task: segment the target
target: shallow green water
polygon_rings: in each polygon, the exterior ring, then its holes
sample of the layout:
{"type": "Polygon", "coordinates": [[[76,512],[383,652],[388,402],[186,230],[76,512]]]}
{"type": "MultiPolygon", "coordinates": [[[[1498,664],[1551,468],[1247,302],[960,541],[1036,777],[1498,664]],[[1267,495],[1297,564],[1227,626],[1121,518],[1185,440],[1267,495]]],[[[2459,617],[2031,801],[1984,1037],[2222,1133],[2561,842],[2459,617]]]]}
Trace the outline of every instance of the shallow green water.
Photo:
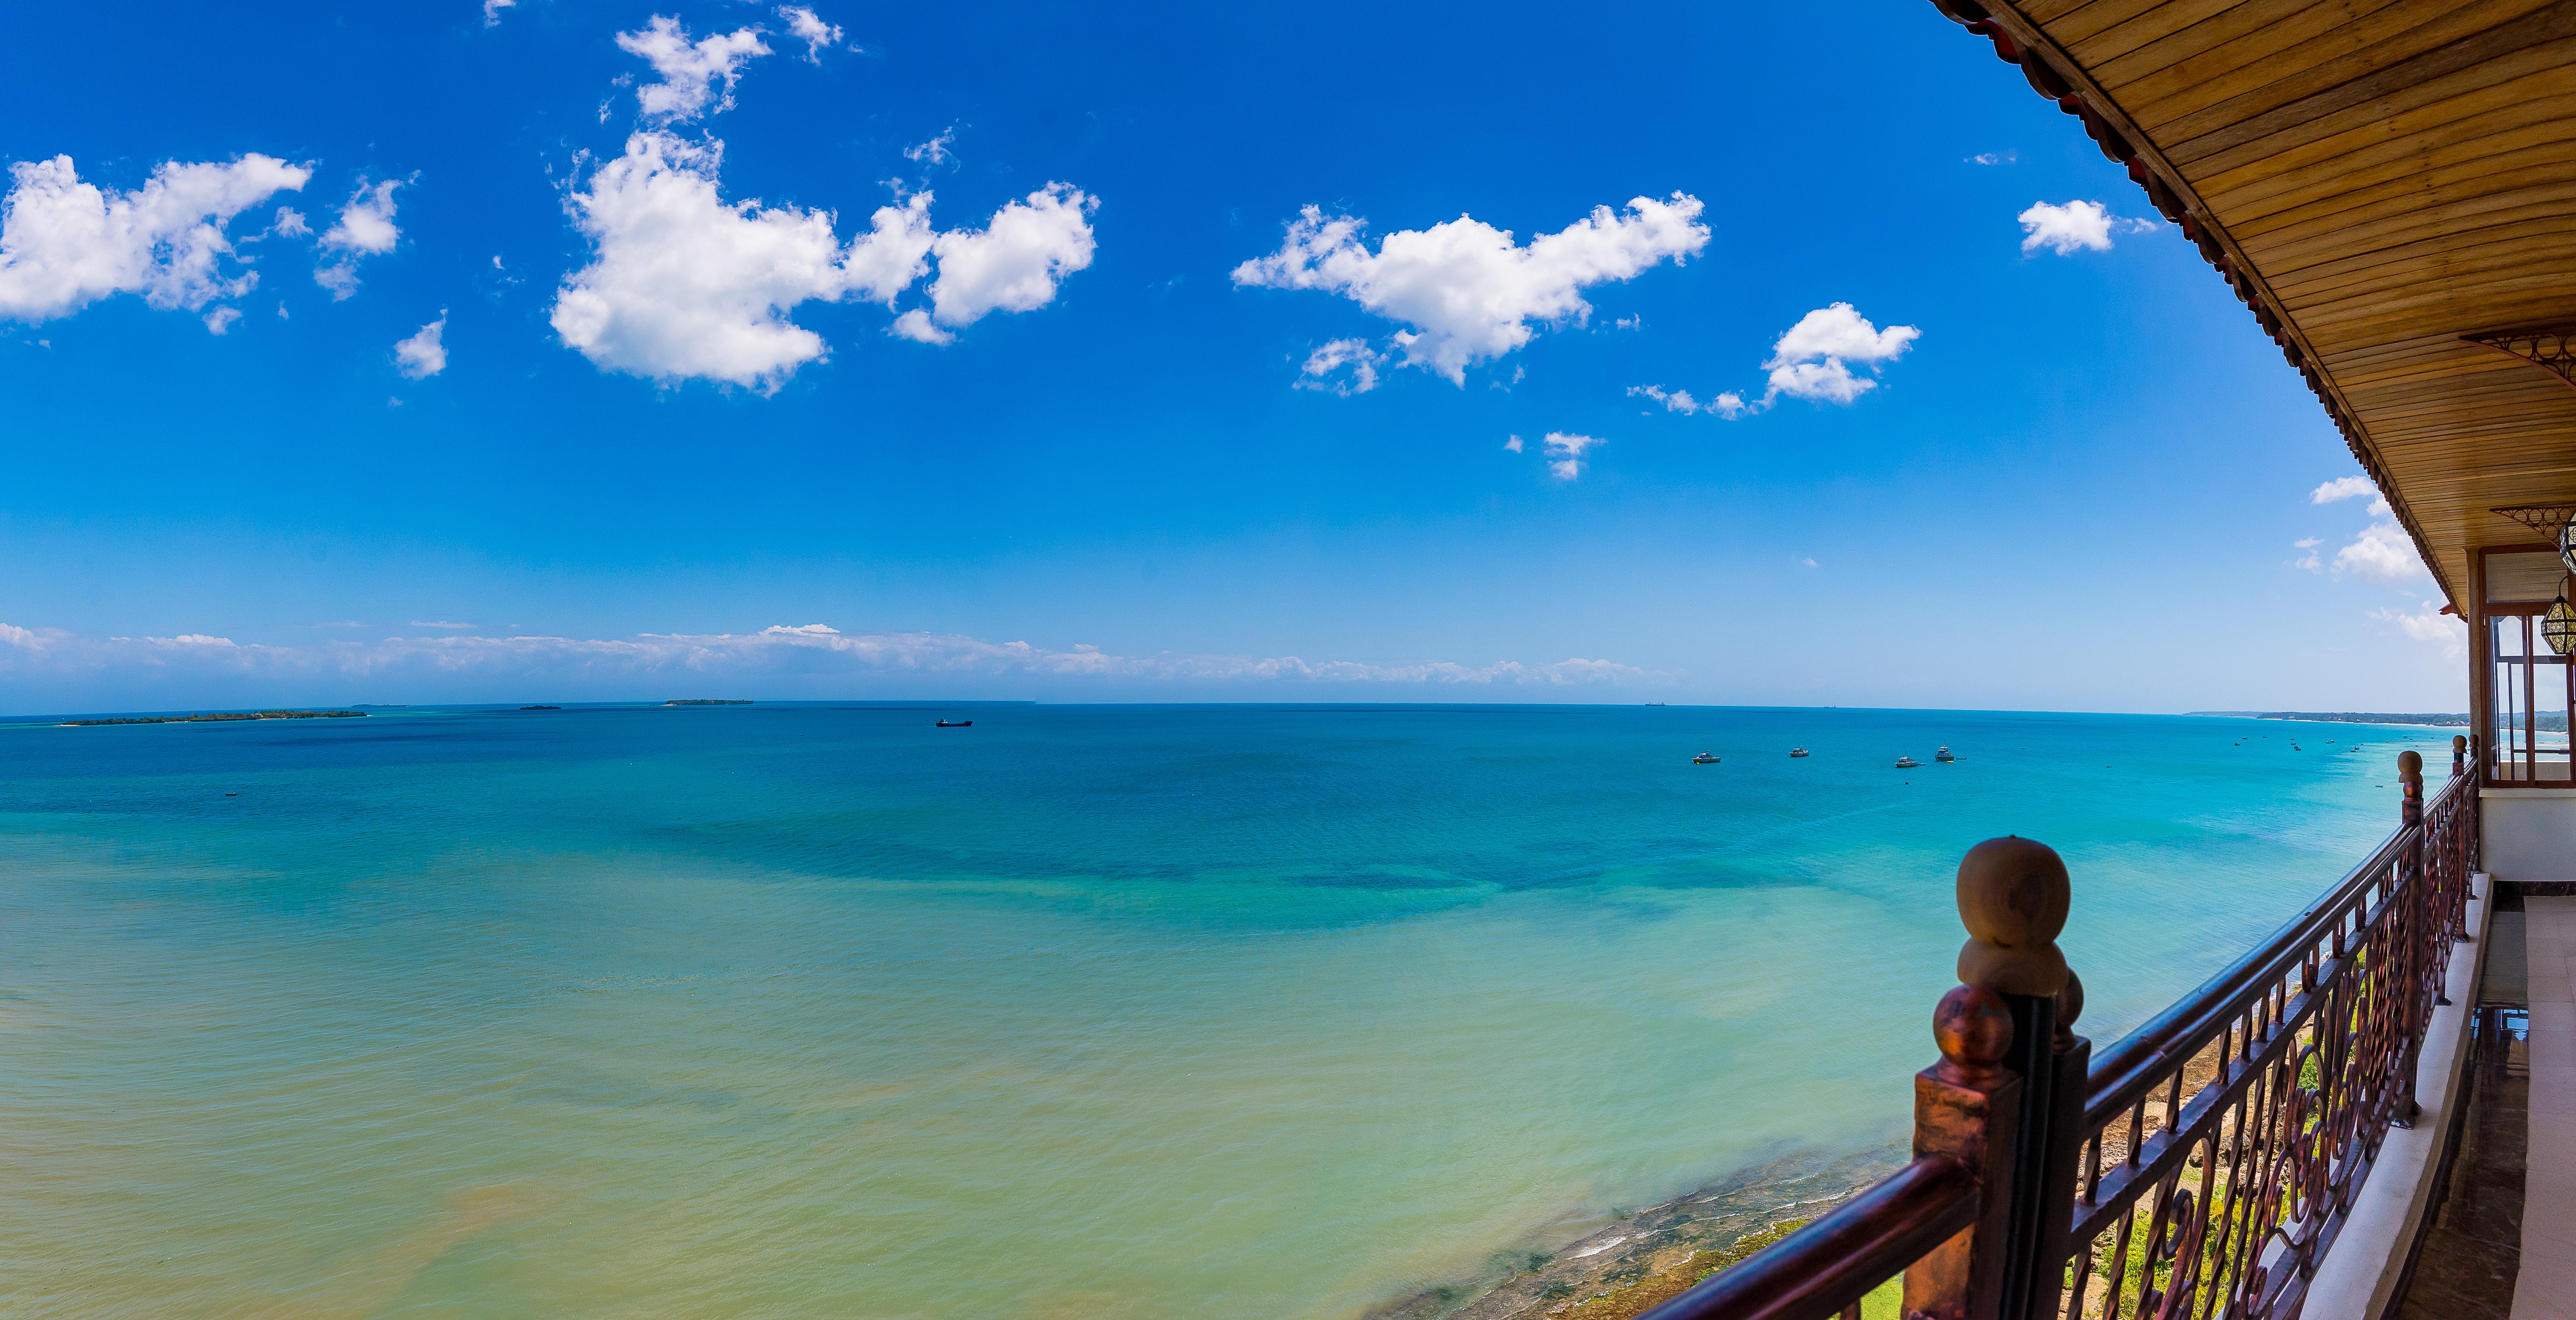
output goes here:
{"type": "Polygon", "coordinates": [[[2194,984],[2357,861],[2393,824],[2399,747],[2447,766],[2446,734],[2183,718],[1670,708],[979,707],[972,730],[933,730],[930,710],[769,706],[384,713],[358,721],[0,731],[0,1311],[15,1316],[1349,1316],[1382,1299],[1798,1146],[1860,1147],[1899,1136],[1958,941],[1951,868],[1976,839],[2016,831],[2059,846],[2076,877],[2068,950],[2091,992],[2085,1027],[2102,1040],[2194,984]],[[1946,742],[1965,759],[1896,772],[1946,742]]]}

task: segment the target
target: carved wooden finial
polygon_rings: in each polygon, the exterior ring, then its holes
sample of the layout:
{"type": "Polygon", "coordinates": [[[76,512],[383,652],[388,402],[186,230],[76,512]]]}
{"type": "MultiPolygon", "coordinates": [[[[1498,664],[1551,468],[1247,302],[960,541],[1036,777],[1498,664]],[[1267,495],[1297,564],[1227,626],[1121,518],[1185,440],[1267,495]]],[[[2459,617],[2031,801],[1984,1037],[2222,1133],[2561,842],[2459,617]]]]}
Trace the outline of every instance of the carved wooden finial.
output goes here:
{"type": "Polygon", "coordinates": [[[2451,740],[2453,750],[2455,758],[2461,756],[2465,753],[2468,741],[2465,735],[2454,735],[2451,740]]]}
{"type": "Polygon", "coordinates": [[[2074,1048],[2075,1038],[2072,1027],[2081,1014],[2084,1004],[2084,991],[2079,977],[2070,969],[2056,996],[2053,1015],[2055,1028],[2053,1045],[2056,1050],[2062,1051],[2074,1048]]]}
{"type": "Polygon", "coordinates": [[[2005,1075],[2001,1063],[2010,1048],[2014,1031],[2010,1010],[1999,994],[1980,986],[1964,984],[1951,989],[1935,1007],[1934,1034],[1943,1062],[1935,1068],[1944,1081],[1983,1088],[1999,1083],[2005,1075]]]}
{"type": "Polygon", "coordinates": [[[2422,776],[2422,757],[2412,749],[2400,753],[2398,758],[2399,776],[2402,782],[2419,784],[2422,776]]]}
{"type": "Polygon", "coordinates": [[[2010,836],[1984,841],[1968,851],[1958,869],[1956,895],[1959,915],[1970,936],[1960,953],[1957,969],[1960,981],[2004,994],[2055,996],[2069,975],[2065,958],[2054,942],[2066,923],[2070,904],[2070,883],[2064,863],[2053,850],[2035,841],[2010,836]]]}

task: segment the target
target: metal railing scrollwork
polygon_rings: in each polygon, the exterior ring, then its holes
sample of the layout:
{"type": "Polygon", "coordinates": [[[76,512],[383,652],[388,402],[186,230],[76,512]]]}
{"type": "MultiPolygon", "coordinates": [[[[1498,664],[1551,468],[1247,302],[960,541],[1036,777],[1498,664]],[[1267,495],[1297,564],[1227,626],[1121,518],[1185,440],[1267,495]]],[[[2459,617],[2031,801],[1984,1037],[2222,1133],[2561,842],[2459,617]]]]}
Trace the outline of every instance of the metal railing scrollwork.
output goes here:
{"type": "Polygon", "coordinates": [[[2331,1249],[2390,1129],[2416,1121],[2415,1076],[2427,1026],[2440,1005],[2454,941],[2464,940],[2477,852],[2477,799],[2468,739],[2454,737],[2453,777],[2428,805],[2415,752],[2400,755],[2401,828],[2331,889],[2254,949],[2099,1055],[2070,1028],[2082,1011],[2082,987],[2054,943],[2068,915],[2068,877],[2056,853],[2028,839],[1992,839],[1970,851],[1960,866],[1957,903],[1967,933],[1956,987],[1934,1014],[1940,1062],[1917,1075],[1914,1161],[1821,1219],[1649,1313],[1648,1320],[1807,1320],[1858,1315],[1861,1298],[1902,1273],[1902,1316],[1946,1320],[2250,1320],[2296,1314],[2316,1265],[2331,1249]]]}

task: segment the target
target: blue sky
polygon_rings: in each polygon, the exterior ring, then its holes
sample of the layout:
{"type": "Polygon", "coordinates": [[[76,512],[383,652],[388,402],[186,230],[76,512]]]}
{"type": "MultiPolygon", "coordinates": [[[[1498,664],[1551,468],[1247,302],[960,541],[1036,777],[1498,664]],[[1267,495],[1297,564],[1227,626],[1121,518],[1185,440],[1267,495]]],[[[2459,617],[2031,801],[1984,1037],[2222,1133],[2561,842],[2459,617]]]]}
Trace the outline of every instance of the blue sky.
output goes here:
{"type": "Polygon", "coordinates": [[[2314,401],[2222,283],[2069,120],[1922,0],[1850,3],[1822,42],[1809,10],[1686,5],[1572,22],[1562,6],[1387,6],[1330,24],[1224,8],[647,4],[442,0],[396,8],[139,6],[108,31],[77,8],[18,8],[0,45],[0,160],[14,169],[0,245],[0,376],[9,477],[0,510],[0,709],[31,712],[287,702],[583,699],[669,696],[1638,701],[2106,709],[2463,707],[2456,627],[2366,494],[2319,500],[2356,468],[2314,401]]]}

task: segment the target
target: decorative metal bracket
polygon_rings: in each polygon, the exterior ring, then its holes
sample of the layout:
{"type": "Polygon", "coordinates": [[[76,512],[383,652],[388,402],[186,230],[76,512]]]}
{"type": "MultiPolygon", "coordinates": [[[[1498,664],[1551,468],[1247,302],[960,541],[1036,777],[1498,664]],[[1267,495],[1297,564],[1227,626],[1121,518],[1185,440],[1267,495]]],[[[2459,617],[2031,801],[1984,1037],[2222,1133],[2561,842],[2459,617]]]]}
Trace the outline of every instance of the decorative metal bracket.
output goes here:
{"type": "Polygon", "coordinates": [[[2480,344],[2517,357],[2552,373],[2576,389],[2576,327],[2555,327],[2546,329],[2512,330],[2460,336],[2465,341],[2480,344]]]}
{"type": "Polygon", "coordinates": [[[2550,504],[2542,505],[2506,506],[2490,508],[2490,512],[2515,521],[2534,531],[2554,545],[2558,543],[2561,534],[2572,517],[2576,517],[2576,504],[2550,504]]]}

